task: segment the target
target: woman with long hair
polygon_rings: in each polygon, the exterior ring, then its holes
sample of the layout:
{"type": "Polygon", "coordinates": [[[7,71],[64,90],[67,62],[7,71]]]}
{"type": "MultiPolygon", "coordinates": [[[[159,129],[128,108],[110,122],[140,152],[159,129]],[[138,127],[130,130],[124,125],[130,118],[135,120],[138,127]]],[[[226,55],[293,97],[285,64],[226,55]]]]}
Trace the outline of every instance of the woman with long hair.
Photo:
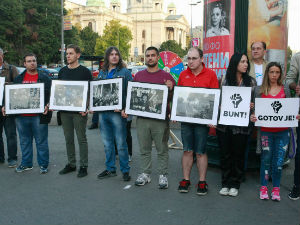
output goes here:
{"type": "Polygon", "coordinates": [[[223,5],[220,3],[211,3],[214,4],[211,8],[210,17],[211,15],[211,27],[207,30],[206,35],[206,37],[211,37],[218,36],[229,35],[230,34],[228,30],[228,29],[225,28],[225,21],[226,13],[223,8],[223,5]]]}
{"type": "MultiPolygon", "coordinates": [[[[217,134],[219,142],[220,150],[220,162],[222,173],[222,187],[219,193],[221,195],[237,196],[239,190],[244,168],[244,159],[245,151],[247,144],[248,138],[253,124],[250,123],[249,126],[245,127],[238,126],[220,125],[220,123],[217,127],[217,134]]],[[[249,60],[246,54],[236,53],[231,57],[224,81],[222,82],[222,86],[250,87],[256,86],[256,82],[253,78],[248,75],[249,69],[249,60]]]]}
{"type": "MultiPolygon", "coordinates": [[[[260,190],[260,199],[265,200],[269,199],[268,191],[268,187],[267,187],[270,175],[271,172],[272,177],[272,181],[273,187],[271,195],[273,201],[280,201],[280,185],[282,169],[283,164],[286,153],[290,139],[289,134],[289,128],[280,128],[260,127],[261,131],[262,154],[261,155],[260,181],[261,185],[260,190]]],[[[283,74],[282,69],[279,63],[275,62],[271,62],[267,65],[263,80],[262,85],[255,88],[254,93],[255,98],[287,98],[291,97],[290,91],[289,87],[283,85],[283,74]]],[[[250,118],[252,122],[258,121],[254,113],[250,118]]]]}

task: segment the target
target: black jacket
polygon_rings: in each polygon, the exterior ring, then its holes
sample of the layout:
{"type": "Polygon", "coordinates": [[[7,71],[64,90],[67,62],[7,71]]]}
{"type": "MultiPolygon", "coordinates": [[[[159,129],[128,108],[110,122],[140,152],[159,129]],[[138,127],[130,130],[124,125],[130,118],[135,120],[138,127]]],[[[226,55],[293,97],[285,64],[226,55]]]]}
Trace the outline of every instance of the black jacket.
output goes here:
{"type": "MultiPolygon", "coordinates": [[[[37,83],[44,83],[44,97],[45,99],[44,104],[46,105],[49,103],[51,90],[51,79],[46,75],[39,71],[38,72],[38,78],[37,83]]],[[[40,123],[42,124],[46,124],[50,123],[52,117],[52,113],[53,112],[49,111],[48,112],[46,115],[42,114],[40,114],[40,123]]],[[[22,84],[23,82],[26,71],[26,69],[24,72],[19,75],[14,79],[14,83],[17,84],[22,84]]]]}

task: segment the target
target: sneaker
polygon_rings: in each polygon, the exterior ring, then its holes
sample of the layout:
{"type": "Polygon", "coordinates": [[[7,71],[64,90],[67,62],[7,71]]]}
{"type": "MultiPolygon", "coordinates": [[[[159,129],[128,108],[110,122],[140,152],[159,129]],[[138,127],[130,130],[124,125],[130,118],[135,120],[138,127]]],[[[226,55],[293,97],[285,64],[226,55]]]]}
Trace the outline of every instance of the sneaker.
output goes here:
{"type": "Polygon", "coordinates": [[[100,179],[104,179],[105,178],[117,176],[116,171],[111,171],[105,170],[97,176],[99,180],[100,179]]]}
{"type": "Polygon", "coordinates": [[[130,163],[132,160],[132,156],[130,154],[128,160],[130,163]]]}
{"type": "Polygon", "coordinates": [[[197,185],[197,194],[200,195],[206,195],[208,190],[208,188],[207,190],[208,186],[206,182],[207,181],[199,181],[197,185]]]}
{"type": "Polygon", "coordinates": [[[261,186],[260,191],[260,198],[261,200],[265,200],[269,199],[268,190],[269,189],[265,186],[261,186]]]}
{"type": "Polygon", "coordinates": [[[128,172],[124,172],[126,173],[123,173],[123,180],[126,181],[130,181],[131,179],[131,177],[128,172]]]}
{"type": "Polygon", "coordinates": [[[80,178],[84,177],[88,175],[87,171],[87,167],[80,167],[80,168],[78,172],[77,177],[80,178]]]}
{"type": "Polygon", "coordinates": [[[238,194],[239,190],[235,188],[230,188],[228,195],[234,197],[236,197],[238,194]]]}
{"type": "Polygon", "coordinates": [[[17,167],[17,161],[16,160],[12,160],[8,162],[8,166],[9,168],[13,168],[17,167]]]}
{"type": "Polygon", "coordinates": [[[143,174],[140,174],[135,182],[135,185],[139,186],[143,186],[147,183],[150,183],[151,182],[150,175],[145,173],[141,173],[143,174]]]}
{"type": "Polygon", "coordinates": [[[179,182],[178,192],[179,191],[181,193],[185,193],[189,192],[189,189],[191,184],[189,180],[187,180],[183,179],[183,180],[179,182]]]}
{"type": "Polygon", "coordinates": [[[280,188],[278,187],[274,187],[272,190],[271,197],[272,195],[272,200],[275,201],[280,201],[281,200],[280,195],[280,188]]]}
{"type": "Polygon", "coordinates": [[[74,166],[74,167],[69,164],[68,163],[65,167],[65,168],[60,171],[59,172],[60,175],[66,174],[72,172],[76,171],[76,166],[74,166]]]}
{"type": "Polygon", "coordinates": [[[40,174],[46,174],[48,172],[48,168],[46,167],[41,166],[40,169],[40,174]]]}
{"type": "Polygon", "coordinates": [[[96,129],[98,128],[98,124],[96,123],[92,123],[90,127],[88,128],[89,130],[96,129]]]}
{"type": "Polygon", "coordinates": [[[223,187],[219,192],[219,194],[225,196],[229,195],[229,188],[225,187],[223,187]]]}
{"type": "Polygon", "coordinates": [[[166,175],[159,175],[159,185],[158,183],[159,189],[167,189],[168,187],[168,180],[166,175]]]}
{"type": "Polygon", "coordinates": [[[32,167],[28,166],[30,167],[21,165],[19,166],[14,170],[18,173],[31,170],[34,168],[31,166],[32,167]]]}
{"type": "Polygon", "coordinates": [[[300,193],[300,189],[299,187],[297,188],[294,184],[293,188],[288,195],[289,199],[294,200],[298,200],[299,198],[300,193]]]}

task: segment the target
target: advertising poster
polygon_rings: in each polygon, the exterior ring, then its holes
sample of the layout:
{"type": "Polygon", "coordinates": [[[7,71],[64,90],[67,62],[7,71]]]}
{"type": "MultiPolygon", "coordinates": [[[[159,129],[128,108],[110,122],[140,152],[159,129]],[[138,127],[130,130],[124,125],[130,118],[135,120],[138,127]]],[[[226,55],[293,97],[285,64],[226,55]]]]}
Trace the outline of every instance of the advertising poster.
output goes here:
{"type": "Polygon", "coordinates": [[[251,95],[251,87],[239,87],[227,86],[223,86],[222,89],[222,98],[220,116],[219,124],[239,126],[248,126],[249,122],[250,105],[251,95]]]}
{"type": "Polygon", "coordinates": [[[298,121],[296,118],[299,108],[299,98],[285,98],[281,99],[259,98],[255,98],[255,115],[257,119],[257,122],[255,122],[255,126],[270,127],[298,127],[298,121]]]}
{"type": "Polygon", "coordinates": [[[258,41],[264,41],[267,46],[267,51],[266,60],[270,62],[273,61],[280,62],[284,71],[285,71],[286,67],[286,53],[288,37],[287,16],[287,10],[288,0],[249,0],[248,28],[248,55],[251,55],[251,43],[258,41]]]}
{"type": "Polygon", "coordinates": [[[234,52],[234,45],[235,23],[235,1],[227,0],[204,0],[204,23],[203,42],[204,62],[207,67],[213,69],[216,73],[218,78],[221,79],[226,73],[230,58],[234,52]]]}

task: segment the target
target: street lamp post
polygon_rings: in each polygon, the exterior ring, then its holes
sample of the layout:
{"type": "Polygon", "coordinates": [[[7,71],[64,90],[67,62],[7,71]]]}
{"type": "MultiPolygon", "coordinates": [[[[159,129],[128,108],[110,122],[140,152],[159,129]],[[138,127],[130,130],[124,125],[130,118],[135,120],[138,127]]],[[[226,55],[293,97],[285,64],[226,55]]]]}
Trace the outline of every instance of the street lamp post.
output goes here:
{"type": "Polygon", "coordinates": [[[61,67],[65,66],[64,65],[64,16],[63,12],[64,6],[64,2],[65,1],[61,0],[61,67]]]}
{"type": "Polygon", "coordinates": [[[192,3],[192,0],[190,4],[189,4],[191,7],[191,35],[190,33],[191,38],[190,43],[190,47],[193,47],[193,32],[192,28],[193,30],[192,25],[192,18],[193,18],[192,14],[192,10],[193,6],[195,6],[199,4],[200,3],[202,2],[200,1],[198,1],[194,3],[192,3]]]}

